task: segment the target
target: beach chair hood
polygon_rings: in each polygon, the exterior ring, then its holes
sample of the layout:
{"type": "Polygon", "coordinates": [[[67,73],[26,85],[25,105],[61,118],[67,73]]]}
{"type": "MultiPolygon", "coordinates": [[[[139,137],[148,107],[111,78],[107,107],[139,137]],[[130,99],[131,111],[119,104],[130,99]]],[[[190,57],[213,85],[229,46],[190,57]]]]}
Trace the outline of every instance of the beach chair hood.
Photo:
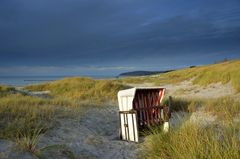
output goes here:
{"type": "Polygon", "coordinates": [[[159,102],[161,103],[164,97],[165,92],[165,88],[159,87],[135,87],[133,88],[119,91],[118,94],[118,98],[119,110],[122,111],[129,111],[133,109],[133,101],[137,94],[136,95],[137,90],[157,90],[155,89],[159,90],[159,102]]]}

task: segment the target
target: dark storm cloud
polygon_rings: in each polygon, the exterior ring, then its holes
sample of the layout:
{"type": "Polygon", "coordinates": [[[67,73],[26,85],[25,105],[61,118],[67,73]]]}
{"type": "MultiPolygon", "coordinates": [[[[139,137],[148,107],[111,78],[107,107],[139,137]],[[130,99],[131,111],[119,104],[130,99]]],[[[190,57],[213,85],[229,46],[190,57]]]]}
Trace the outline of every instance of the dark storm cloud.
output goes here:
{"type": "Polygon", "coordinates": [[[66,67],[70,68],[81,67],[86,69],[90,66],[98,67],[123,68],[127,67],[139,69],[143,68],[158,69],[174,67],[180,67],[186,64],[199,64],[213,62],[225,57],[232,58],[240,57],[240,2],[236,0],[224,1],[219,0],[203,1],[187,1],[180,0],[172,1],[162,0],[158,1],[152,0],[147,1],[141,0],[53,0],[39,0],[34,1],[30,0],[13,1],[3,0],[0,3],[0,67],[5,70],[9,67],[19,67],[27,69],[27,67],[45,68],[66,67]]]}

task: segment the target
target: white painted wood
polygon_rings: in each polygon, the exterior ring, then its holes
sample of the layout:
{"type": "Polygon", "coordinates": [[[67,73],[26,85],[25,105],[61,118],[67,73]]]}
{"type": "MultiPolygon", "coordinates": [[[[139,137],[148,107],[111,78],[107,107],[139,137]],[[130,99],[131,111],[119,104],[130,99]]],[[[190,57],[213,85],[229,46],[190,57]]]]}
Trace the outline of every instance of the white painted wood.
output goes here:
{"type": "MultiPolygon", "coordinates": [[[[139,136],[137,125],[137,119],[136,114],[132,114],[130,113],[126,115],[124,114],[120,114],[120,120],[121,130],[122,139],[125,140],[138,142],[139,140],[139,136]]],[[[135,96],[136,90],[141,89],[163,89],[163,94],[160,100],[160,102],[161,102],[164,96],[164,94],[165,88],[159,87],[137,87],[133,88],[124,90],[118,92],[118,96],[119,110],[122,111],[129,111],[133,110],[133,101],[135,96]]]]}
{"type": "Polygon", "coordinates": [[[169,130],[169,126],[170,128],[169,123],[170,122],[164,122],[163,130],[164,132],[168,132],[169,130]]]}
{"type": "Polygon", "coordinates": [[[136,114],[121,114],[120,117],[121,121],[121,125],[122,131],[121,129],[122,135],[122,139],[125,140],[138,142],[138,131],[137,127],[136,114]],[[125,118],[125,124],[124,121],[124,116],[125,118]],[[125,127],[126,126],[128,127],[125,127]]]}

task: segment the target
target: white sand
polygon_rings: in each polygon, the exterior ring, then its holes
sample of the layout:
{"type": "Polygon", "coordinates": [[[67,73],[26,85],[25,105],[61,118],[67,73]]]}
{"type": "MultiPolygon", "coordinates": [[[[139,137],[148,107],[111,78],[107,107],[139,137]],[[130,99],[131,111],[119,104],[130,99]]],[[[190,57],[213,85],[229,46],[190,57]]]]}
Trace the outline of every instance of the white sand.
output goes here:
{"type": "Polygon", "coordinates": [[[134,158],[137,151],[137,144],[130,142],[126,142],[119,140],[118,133],[118,112],[117,107],[111,106],[105,106],[103,107],[96,107],[86,108],[86,112],[84,116],[76,119],[65,119],[60,121],[60,125],[49,132],[40,140],[40,147],[45,146],[51,144],[63,144],[67,146],[74,154],[78,158],[84,157],[85,158],[111,159],[114,158],[123,159],[134,158]]]}

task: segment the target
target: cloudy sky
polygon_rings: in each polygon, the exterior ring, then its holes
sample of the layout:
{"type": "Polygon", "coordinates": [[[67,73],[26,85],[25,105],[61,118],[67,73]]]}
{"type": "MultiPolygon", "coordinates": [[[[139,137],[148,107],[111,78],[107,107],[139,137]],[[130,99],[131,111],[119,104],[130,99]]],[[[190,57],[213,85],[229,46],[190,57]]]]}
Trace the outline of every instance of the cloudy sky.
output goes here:
{"type": "Polygon", "coordinates": [[[7,75],[115,75],[122,72],[138,70],[162,70],[187,67],[191,65],[200,65],[213,63],[226,58],[231,59],[240,57],[240,0],[125,0],[0,0],[0,76],[7,75]]]}

